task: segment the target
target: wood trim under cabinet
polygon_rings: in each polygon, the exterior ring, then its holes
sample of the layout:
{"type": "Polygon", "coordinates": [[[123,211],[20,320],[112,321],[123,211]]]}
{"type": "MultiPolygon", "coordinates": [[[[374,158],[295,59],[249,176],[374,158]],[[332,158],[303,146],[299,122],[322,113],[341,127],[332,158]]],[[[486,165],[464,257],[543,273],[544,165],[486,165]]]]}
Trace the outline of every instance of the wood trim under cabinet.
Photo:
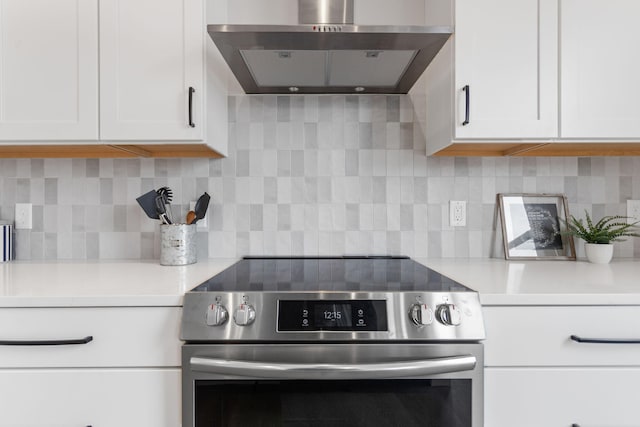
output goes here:
{"type": "Polygon", "coordinates": [[[506,156],[553,157],[578,157],[601,156],[640,156],[640,142],[578,142],[510,143],[499,143],[484,142],[480,143],[454,143],[432,155],[437,157],[452,156],[469,156],[502,157],[506,156]]]}
{"type": "Polygon", "coordinates": [[[488,157],[497,156],[511,156],[534,149],[543,144],[537,143],[496,143],[454,143],[443,149],[433,154],[433,156],[484,156],[488,157]]]}
{"type": "Polygon", "coordinates": [[[517,155],[523,156],[640,156],[640,142],[602,142],[598,143],[576,142],[569,143],[565,142],[544,144],[529,151],[517,155]]]}
{"type": "Polygon", "coordinates": [[[112,146],[126,152],[135,153],[142,157],[167,158],[176,157],[185,158],[189,157],[196,158],[221,158],[225,157],[205,144],[150,144],[128,145],[120,144],[112,146]]]}
{"type": "Polygon", "coordinates": [[[205,144],[160,144],[118,145],[96,144],[80,144],[60,145],[56,144],[44,145],[0,145],[0,158],[136,158],[140,157],[159,158],[220,158],[225,157],[205,144]]]}

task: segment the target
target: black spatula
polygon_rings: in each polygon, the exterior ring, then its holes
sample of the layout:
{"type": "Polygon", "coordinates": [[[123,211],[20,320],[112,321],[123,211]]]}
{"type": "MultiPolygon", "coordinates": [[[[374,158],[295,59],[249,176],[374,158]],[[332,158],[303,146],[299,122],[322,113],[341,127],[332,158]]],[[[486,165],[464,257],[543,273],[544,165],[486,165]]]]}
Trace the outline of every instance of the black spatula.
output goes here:
{"type": "Polygon", "coordinates": [[[159,219],[159,218],[156,206],[156,201],[157,193],[155,190],[151,190],[136,199],[139,204],[148,217],[152,219],[159,219]]]}
{"type": "Polygon", "coordinates": [[[192,222],[193,225],[199,220],[205,217],[209,204],[210,200],[210,196],[206,192],[201,196],[200,196],[196,202],[194,209],[195,215],[196,213],[196,218],[192,222]]]}

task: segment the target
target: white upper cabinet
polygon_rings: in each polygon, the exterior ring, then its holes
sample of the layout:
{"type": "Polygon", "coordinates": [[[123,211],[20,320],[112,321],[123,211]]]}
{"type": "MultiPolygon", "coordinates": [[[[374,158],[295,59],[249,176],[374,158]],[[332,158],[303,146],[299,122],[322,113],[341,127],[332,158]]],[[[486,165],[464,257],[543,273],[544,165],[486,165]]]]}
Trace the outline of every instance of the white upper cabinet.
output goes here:
{"type": "Polygon", "coordinates": [[[0,0],[0,140],[6,141],[29,140],[98,140],[98,0],[0,0]]]}
{"type": "MultiPolygon", "coordinates": [[[[554,138],[558,135],[557,116],[558,107],[557,88],[557,0],[456,0],[452,11],[455,34],[427,69],[427,151],[429,155],[455,142],[536,139],[554,138]]],[[[443,8],[452,7],[449,2],[438,0],[427,0],[427,18],[433,10],[435,16],[444,16],[443,8]]]]}
{"type": "Polygon", "coordinates": [[[203,105],[205,97],[204,78],[204,37],[203,0],[100,0],[100,137],[104,140],[203,140],[203,105]]]}
{"type": "Polygon", "coordinates": [[[637,22],[640,12],[640,2],[636,0],[561,0],[560,38],[561,50],[561,138],[640,138],[640,27],[637,22]]]}
{"type": "Polygon", "coordinates": [[[457,101],[455,132],[456,138],[549,138],[557,135],[557,4],[555,0],[456,0],[455,71],[455,90],[457,101]],[[469,116],[466,115],[466,100],[469,99],[469,116]],[[467,86],[469,91],[462,91],[467,86]],[[463,125],[466,119],[469,124],[463,125]]]}

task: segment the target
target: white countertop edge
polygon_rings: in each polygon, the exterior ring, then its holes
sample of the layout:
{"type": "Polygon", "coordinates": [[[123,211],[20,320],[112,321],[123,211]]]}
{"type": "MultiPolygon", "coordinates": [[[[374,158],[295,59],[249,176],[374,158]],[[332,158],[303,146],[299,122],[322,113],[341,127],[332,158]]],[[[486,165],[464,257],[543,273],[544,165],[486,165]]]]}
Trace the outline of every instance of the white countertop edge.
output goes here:
{"type": "MultiPolygon", "coordinates": [[[[174,267],[159,266],[157,261],[22,261],[0,264],[0,307],[93,307],[182,306],[184,293],[235,263],[238,259],[206,259],[190,266],[174,267]]],[[[615,260],[609,265],[596,265],[581,261],[506,261],[502,259],[441,259],[413,258],[431,269],[478,292],[483,306],[499,306],[640,305],[640,260],[634,259],[615,260]]]]}
{"type": "Polygon", "coordinates": [[[61,307],[181,307],[185,293],[235,263],[238,259],[205,259],[191,265],[181,266],[160,266],[157,260],[98,260],[76,261],[63,260],[55,261],[14,261],[0,264],[0,308],[61,307]]]}
{"type": "Polygon", "coordinates": [[[478,292],[482,306],[558,306],[581,305],[640,305],[640,260],[628,258],[615,260],[611,263],[604,265],[592,264],[584,260],[570,261],[527,261],[507,260],[494,258],[488,259],[439,259],[417,258],[417,261],[439,273],[478,292]]]}
{"type": "Polygon", "coordinates": [[[183,303],[183,295],[140,295],[132,296],[128,295],[118,296],[108,296],[94,295],[96,296],[72,297],[56,297],[52,296],[32,297],[10,297],[0,298],[0,308],[26,308],[31,307],[35,308],[58,307],[182,307],[183,303]]]}
{"type": "Polygon", "coordinates": [[[500,306],[605,306],[636,306],[640,305],[640,295],[636,294],[534,294],[520,295],[498,294],[480,294],[480,302],[483,307],[500,306]]]}

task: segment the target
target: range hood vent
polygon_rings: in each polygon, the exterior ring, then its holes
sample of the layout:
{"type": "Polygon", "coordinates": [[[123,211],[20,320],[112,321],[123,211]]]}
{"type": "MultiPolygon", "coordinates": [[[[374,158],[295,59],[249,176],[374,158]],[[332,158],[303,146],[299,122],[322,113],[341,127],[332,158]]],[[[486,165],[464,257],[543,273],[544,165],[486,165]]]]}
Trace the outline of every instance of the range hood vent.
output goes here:
{"type": "Polygon", "coordinates": [[[452,27],[416,26],[363,26],[353,25],[353,0],[299,0],[299,25],[208,25],[208,32],[246,93],[251,94],[290,94],[373,93],[398,94],[407,93],[451,35],[452,27]]]}

